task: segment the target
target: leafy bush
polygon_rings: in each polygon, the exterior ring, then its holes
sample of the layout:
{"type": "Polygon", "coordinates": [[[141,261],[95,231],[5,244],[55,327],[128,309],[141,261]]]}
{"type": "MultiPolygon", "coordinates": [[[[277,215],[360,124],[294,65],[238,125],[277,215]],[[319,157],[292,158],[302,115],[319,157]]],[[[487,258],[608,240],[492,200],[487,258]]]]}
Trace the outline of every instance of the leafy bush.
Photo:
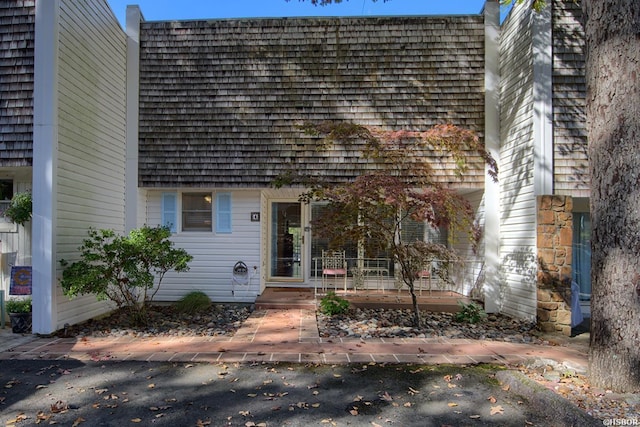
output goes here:
{"type": "Polygon", "coordinates": [[[80,260],[70,264],[64,260],[60,261],[63,269],[61,285],[65,294],[70,297],[87,294],[94,294],[99,300],[109,300],[115,303],[118,308],[128,310],[132,319],[138,323],[144,324],[146,320],[146,305],[150,303],[157,292],[165,274],[169,271],[183,272],[189,269],[188,263],[194,258],[183,249],[175,249],[169,238],[171,234],[168,227],[153,227],[145,226],[131,231],[128,236],[119,236],[112,230],[98,230],[91,228],[88,232],[89,237],[84,240],[80,249],[80,260]],[[150,292],[155,285],[155,291],[150,292]]]}
{"type": "Polygon", "coordinates": [[[326,296],[321,299],[320,304],[320,309],[321,313],[331,316],[339,314],[343,314],[347,312],[349,308],[349,302],[345,299],[338,296],[333,291],[329,291],[326,296]]]}
{"type": "Polygon", "coordinates": [[[462,322],[475,324],[483,320],[487,315],[483,308],[479,305],[473,302],[466,304],[459,300],[458,305],[460,306],[460,310],[456,314],[454,319],[458,322],[462,322]]]}
{"type": "Polygon", "coordinates": [[[198,291],[194,291],[187,294],[178,301],[175,305],[176,310],[180,312],[188,314],[192,314],[200,312],[205,311],[210,308],[211,304],[211,300],[204,292],[198,291]]]}
{"type": "Polygon", "coordinates": [[[23,225],[31,219],[32,215],[32,196],[31,192],[27,191],[14,194],[7,209],[4,212],[4,216],[12,222],[21,225],[23,225]]]}
{"type": "Polygon", "coordinates": [[[5,305],[8,313],[30,313],[32,310],[32,300],[29,296],[29,298],[14,299],[10,299],[6,301],[5,305]]]}

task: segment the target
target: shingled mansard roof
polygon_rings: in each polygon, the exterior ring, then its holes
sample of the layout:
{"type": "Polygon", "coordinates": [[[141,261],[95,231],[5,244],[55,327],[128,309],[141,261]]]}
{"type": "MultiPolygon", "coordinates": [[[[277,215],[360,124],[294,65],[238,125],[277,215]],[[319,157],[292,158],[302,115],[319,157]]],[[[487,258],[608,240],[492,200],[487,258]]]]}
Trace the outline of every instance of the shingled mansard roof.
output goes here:
{"type": "MultiPolygon", "coordinates": [[[[475,130],[482,136],[484,124],[484,21],[481,15],[435,17],[249,19],[170,22],[142,22],[140,39],[140,185],[149,188],[193,186],[198,187],[268,187],[276,176],[292,168],[309,175],[323,175],[339,181],[352,178],[361,160],[357,151],[342,147],[325,153],[317,150],[318,139],[303,135],[294,125],[303,121],[347,121],[389,129],[425,130],[438,123],[451,123],[475,130]]],[[[482,169],[465,182],[472,186],[481,185],[485,176],[482,169]]]]}
{"type": "Polygon", "coordinates": [[[35,4],[34,0],[0,0],[0,166],[5,167],[31,166],[32,162],[33,134],[33,105],[35,4]]]}

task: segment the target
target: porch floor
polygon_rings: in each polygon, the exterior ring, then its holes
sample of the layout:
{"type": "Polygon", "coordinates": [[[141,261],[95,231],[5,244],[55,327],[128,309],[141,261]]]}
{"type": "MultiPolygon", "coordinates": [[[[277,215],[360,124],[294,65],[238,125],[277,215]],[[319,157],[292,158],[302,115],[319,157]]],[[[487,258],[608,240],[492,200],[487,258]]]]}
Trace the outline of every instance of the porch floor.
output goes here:
{"type": "MultiPolygon", "coordinates": [[[[262,310],[267,309],[302,308],[315,310],[322,296],[320,294],[314,297],[314,288],[276,287],[267,287],[263,293],[256,300],[256,309],[262,310]]],[[[408,291],[386,290],[367,289],[357,291],[349,290],[346,295],[338,290],[337,295],[346,299],[355,307],[364,308],[407,309],[412,309],[411,296],[408,291]]],[[[422,296],[418,293],[418,305],[421,310],[437,312],[457,312],[459,308],[458,301],[466,303],[472,302],[469,298],[457,293],[449,291],[423,291],[422,296]]]]}

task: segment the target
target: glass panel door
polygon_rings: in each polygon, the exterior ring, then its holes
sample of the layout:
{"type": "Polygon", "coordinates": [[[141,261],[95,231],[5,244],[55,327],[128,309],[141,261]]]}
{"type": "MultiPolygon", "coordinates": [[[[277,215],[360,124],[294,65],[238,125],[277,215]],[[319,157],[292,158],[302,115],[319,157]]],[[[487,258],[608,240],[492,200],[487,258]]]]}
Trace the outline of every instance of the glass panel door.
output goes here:
{"type": "Polygon", "coordinates": [[[580,300],[585,301],[589,301],[591,297],[591,279],[590,275],[591,267],[591,236],[590,213],[574,213],[573,218],[574,229],[573,232],[573,279],[580,287],[580,300]]]}
{"type": "Polygon", "coordinates": [[[271,228],[270,237],[270,255],[271,259],[270,266],[270,276],[273,278],[287,278],[301,280],[303,279],[302,259],[303,255],[303,238],[302,215],[301,204],[298,202],[272,202],[270,224],[271,228]]]}

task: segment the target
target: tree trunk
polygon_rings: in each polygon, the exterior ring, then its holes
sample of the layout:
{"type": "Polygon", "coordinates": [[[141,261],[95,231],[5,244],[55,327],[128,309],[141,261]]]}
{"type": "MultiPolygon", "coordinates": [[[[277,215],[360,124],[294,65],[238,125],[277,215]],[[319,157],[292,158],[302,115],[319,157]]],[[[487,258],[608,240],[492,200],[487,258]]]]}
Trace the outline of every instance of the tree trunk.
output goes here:
{"type": "Polygon", "coordinates": [[[591,316],[590,376],[594,385],[618,391],[640,391],[640,2],[636,0],[583,0],[586,23],[585,28],[587,48],[587,121],[591,183],[592,247],[592,291],[591,316]]]}
{"type": "Polygon", "coordinates": [[[414,314],[414,326],[419,329],[422,325],[421,315],[420,310],[418,304],[417,296],[415,293],[415,289],[414,282],[412,282],[410,286],[409,284],[409,289],[412,301],[413,310],[414,314]]]}

